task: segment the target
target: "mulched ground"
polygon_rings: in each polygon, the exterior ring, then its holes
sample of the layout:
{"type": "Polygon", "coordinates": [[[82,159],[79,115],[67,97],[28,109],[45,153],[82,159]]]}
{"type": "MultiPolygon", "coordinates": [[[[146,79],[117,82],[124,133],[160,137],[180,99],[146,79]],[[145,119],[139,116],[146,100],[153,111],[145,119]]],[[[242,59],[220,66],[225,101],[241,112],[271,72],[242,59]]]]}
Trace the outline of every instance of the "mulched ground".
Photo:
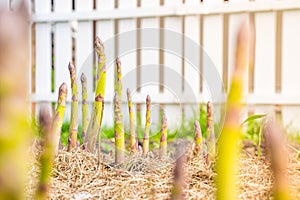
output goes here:
{"type": "MultiPolygon", "coordinates": [[[[56,157],[50,191],[50,198],[53,199],[124,199],[168,199],[172,190],[174,160],[160,160],[152,156],[145,158],[140,154],[133,155],[128,157],[124,164],[120,166],[111,166],[112,158],[108,156],[103,158],[103,163],[98,170],[98,157],[82,150],[71,152],[60,151],[56,157]]],[[[269,162],[264,159],[263,157],[259,158],[249,151],[244,149],[240,159],[240,170],[238,175],[240,188],[239,199],[272,199],[273,178],[269,162]]],[[[186,157],[185,170],[186,178],[184,191],[186,199],[214,199],[215,189],[214,184],[215,172],[212,170],[214,163],[208,166],[203,158],[195,157],[190,150],[186,157]]],[[[289,160],[289,175],[291,194],[295,197],[292,199],[300,199],[300,163],[298,158],[293,154],[289,160]]],[[[28,200],[34,192],[39,169],[38,168],[37,155],[34,155],[30,166],[30,170],[28,176],[29,183],[27,189],[29,194],[28,200]]],[[[35,154],[37,151],[31,151],[35,154]]]]}

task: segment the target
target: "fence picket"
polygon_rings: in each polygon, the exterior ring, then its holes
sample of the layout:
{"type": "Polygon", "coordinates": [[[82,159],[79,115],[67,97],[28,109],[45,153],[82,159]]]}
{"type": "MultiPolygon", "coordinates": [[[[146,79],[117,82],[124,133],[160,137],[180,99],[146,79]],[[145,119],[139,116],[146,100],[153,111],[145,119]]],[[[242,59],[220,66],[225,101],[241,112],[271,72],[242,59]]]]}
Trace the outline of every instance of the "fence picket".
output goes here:
{"type": "MultiPolygon", "coordinates": [[[[54,29],[55,27],[54,34],[54,44],[55,42],[54,49],[54,82],[55,94],[57,94],[60,85],[64,82],[66,83],[69,89],[68,98],[69,102],[71,98],[71,90],[70,77],[68,69],[68,64],[72,59],[72,47],[71,28],[69,22],[60,22],[55,24],[54,29]]],[[[66,0],[62,1],[60,0],[54,0],[54,12],[59,13],[71,12],[72,6],[72,0],[66,0]]],[[[65,111],[65,120],[69,120],[70,112],[70,105],[68,104],[65,111]]]]}
{"type": "MultiPolygon", "coordinates": [[[[140,39],[141,37],[140,46],[141,50],[140,51],[140,66],[138,66],[140,69],[140,85],[141,87],[140,94],[146,97],[148,93],[153,99],[153,96],[159,93],[159,46],[160,48],[159,40],[160,42],[159,33],[159,18],[148,18],[146,19],[141,19],[140,24],[140,39]],[[150,46],[154,48],[151,49],[145,49],[150,46]],[[148,39],[151,37],[151,40],[148,39]]],[[[152,121],[153,127],[157,127],[159,123],[159,104],[152,104],[152,121]]],[[[141,0],[141,8],[157,8],[160,4],[159,0],[141,0]]],[[[142,124],[146,123],[145,122],[145,108],[146,110],[145,104],[141,105],[142,124]]]]}
{"type": "MultiPolygon", "coordinates": [[[[78,22],[77,29],[78,30],[75,30],[76,37],[75,35],[76,43],[76,55],[75,59],[77,70],[77,77],[81,77],[80,76],[82,72],[86,74],[87,80],[88,96],[91,97],[93,89],[93,54],[94,56],[93,46],[94,38],[92,38],[93,36],[93,26],[92,22],[78,22]]],[[[76,8],[76,12],[88,11],[92,11],[93,9],[93,1],[91,0],[77,0],[75,8],[76,8]]]]}
{"type": "MultiPolygon", "coordinates": [[[[164,86],[164,94],[177,101],[177,103],[180,103],[180,98],[183,93],[182,88],[182,82],[183,78],[182,73],[182,54],[183,50],[182,41],[182,17],[165,17],[164,22],[164,37],[163,41],[164,55],[164,72],[163,76],[164,86]]],[[[167,117],[169,126],[172,127],[178,127],[181,125],[182,115],[182,109],[177,105],[165,105],[164,109],[167,117]]],[[[174,0],[172,1],[165,1],[165,6],[178,6],[182,4],[182,1],[178,0],[174,0]]]]}
{"type": "Polygon", "coordinates": [[[275,17],[274,13],[257,13],[255,18],[256,30],[256,44],[255,55],[254,78],[255,76],[254,83],[254,93],[258,95],[258,94],[262,95],[269,94],[274,94],[275,90],[275,51],[270,51],[270,49],[275,49],[275,45],[274,41],[276,41],[275,34],[275,17]],[[266,34],[269,37],[265,37],[266,34]],[[265,81],[267,77],[268,81],[265,81]]]}
{"type": "MultiPolygon", "coordinates": [[[[72,47],[71,34],[71,28],[69,23],[65,22],[61,23],[57,23],[55,26],[55,33],[54,31],[55,36],[54,40],[55,44],[54,49],[54,53],[55,81],[55,93],[57,93],[59,86],[64,82],[68,83],[67,84],[69,88],[70,86],[70,81],[68,69],[68,63],[73,60],[72,59],[72,55],[71,51],[72,47]]],[[[54,12],[70,12],[72,7],[71,0],[67,0],[63,1],[56,0],[54,3],[54,12]]],[[[67,96],[70,97],[70,95],[67,96]]]]}
{"type": "MultiPolygon", "coordinates": [[[[112,20],[106,20],[104,21],[97,21],[96,24],[97,29],[96,32],[97,36],[99,36],[104,43],[105,45],[105,52],[107,60],[106,66],[107,71],[106,88],[105,101],[108,102],[113,102],[114,86],[114,81],[115,59],[115,40],[114,36],[115,30],[115,22],[112,20]]],[[[111,103],[106,103],[103,118],[103,124],[105,124],[109,126],[112,126],[114,122],[113,107],[111,103]]],[[[113,10],[115,6],[114,1],[115,0],[98,0],[97,3],[97,11],[102,12],[100,11],[107,10],[113,10]]]]}
{"type": "MultiPolygon", "coordinates": [[[[200,16],[186,16],[184,19],[184,56],[186,60],[184,62],[184,93],[185,99],[199,99],[200,89],[200,49],[200,16]]],[[[194,114],[198,113],[198,105],[197,104],[193,105],[186,105],[184,108],[184,115],[185,119],[190,119],[194,118],[194,114]]],[[[192,5],[196,6],[200,4],[200,1],[196,0],[188,0],[184,3],[187,5],[192,5]]]]}
{"type": "MultiPolygon", "coordinates": [[[[137,64],[137,52],[136,54],[137,42],[136,19],[123,19],[118,21],[118,35],[119,33],[118,42],[117,56],[120,58],[122,64],[123,84],[123,103],[126,98],[126,88],[131,88],[131,90],[135,89],[137,84],[136,68],[137,64]]],[[[130,8],[134,8],[138,5],[136,0],[119,0],[118,9],[123,10],[130,8]]],[[[129,120],[128,115],[124,115],[124,123],[129,125],[129,120]]],[[[122,110],[127,112],[127,105],[123,104],[122,110]]]]}
{"type": "Polygon", "coordinates": [[[210,71],[209,67],[215,67],[218,72],[220,77],[222,77],[223,69],[222,62],[223,56],[222,51],[223,37],[222,39],[223,25],[223,19],[221,15],[213,15],[209,16],[205,16],[203,19],[203,49],[207,56],[203,56],[203,63],[202,61],[203,69],[203,82],[204,80],[203,87],[203,100],[206,102],[211,100],[211,92],[218,93],[222,93],[222,83],[215,83],[214,87],[217,88],[213,91],[210,91],[214,88],[208,88],[212,85],[208,86],[207,84],[209,80],[206,78],[211,77],[209,73],[210,71]],[[209,60],[212,60],[211,64],[209,60]]]}
{"type": "MultiPolygon", "coordinates": [[[[35,71],[35,78],[36,82],[35,89],[36,94],[41,95],[46,95],[51,94],[51,38],[51,25],[47,23],[42,23],[44,24],[36,24],[35,28],[36,34],[36,51],[35,49],[36,54],[35,59],[36,57],[35,64],[36,62],[35,71]]],[[[51,11],[51,4],[50,0],[40,0],[35,2],[35,14],[50,13],[51,11]]]]}
{"type": "MultiPolygon", "coordinates": [[[[283,23],[282,32],[282,51],[281,74],[281,91],[282,95],[289,95],[293,98],[299,94],[300,86],[300,82],[299,75],[300,71],[299,68],[300,58],[298,54],[298,50],[300,46],[300,41],[299,36],[300,32],[300,28],[297,24],[300,16],[300,11],[291,11],[287,12],[282,12],[282,25],[283,23]]],[[[282,107],[283,120],[284,124],[288,124],[292,123],[291,126],[299,127],[300,119],[299,115],[300,109],[299,107],[282,107]]]]}

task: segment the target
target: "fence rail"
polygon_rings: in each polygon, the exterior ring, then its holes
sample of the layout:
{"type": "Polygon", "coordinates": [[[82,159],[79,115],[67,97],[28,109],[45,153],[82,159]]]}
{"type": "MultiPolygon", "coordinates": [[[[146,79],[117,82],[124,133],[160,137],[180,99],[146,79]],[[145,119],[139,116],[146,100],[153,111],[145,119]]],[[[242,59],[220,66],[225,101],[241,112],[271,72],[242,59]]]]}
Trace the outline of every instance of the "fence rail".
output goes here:
{"type": "MultiPolygon", "coordinates": [[[[272,114],[281,113],[285,126],[293,120],[293,126],[300,128],[300,118],[297,114],[300,110],[300,88],[299,69],[300,58],[298,54],[300,47],[300,0],[262,0],[258,1],[236,0],[230,0],[226,2],[219,0],[210,0],[202,2],[197,0],[60,0],[36,0],[31,4],[32,12],[32,69],[30,73],[32,85],[31,101],[36,103],[37,110],[41,102],[55,102],[59,85],[64,81],[70,86],[69,74],[67,66],[69,61],[75,62],[77,66],[85,66],[85,71],[88,75],[88,83],[90,103],[93,98],[93,71],[95,67],[95,57],[93,53],[93,41],[96,35],[109,44],[106,52],[109,62],[119,55],[122,62],[124,76],[134,72],[134,76],[124,84],[124,95],[127,87],[135,91],[133,98],[137,112],[144,116],[145,108],[143,103],[147,93],[151,95],[154,103],[153,114],[153,122],[158,124],[159,114],[163,106],[170,124],[176,125],[183,118],[193,117],[193,111],[198,109],[196,103],[211,100],[212,92],[223,94],[221,84],[217,87],[216,91],[210,91],[204,78],[209,71],[208,61],[201,48],[205,51],[214,64],[224,84],[224,89],[228,88],[234,60],[235,39],[237,27],[248,17],[252,18],[255,24],[256,41],[255,46],[255,59],[254,68],[248,72],[246,84],[247,92],[245,101],[249,106],[248,112],[267,112],[272,114]],[[185,100],[181,106],[178,105],[179,98],[162,85],[175,82],[173,78],[167,74],[167,67],[183,77],[177,80],[173,89],[180,92],[179,96],[185,100]],[[149,42],[149,37],[146,32],[142,32],[147,28],[157,30],[150,37],[155,49],[143,49],[149,42]],[[124,34],[130,30],[130,48],[124,40],[114,36],[124,34]],[[167,30],[178,33],[180,37],[174,42],[166,32],[160,30],[167,30]],[[166,49],[170,44],[181,54],[176,56],[161,49],[166,49]],[[190,99],[186,92],[187,86],[191,86],[194,97],[190,99]],[[191,63],[184,59],[190,55],[196,55],[195,63],[191,63]],[[141,87],[143,83],[151,80],[158,84],[141,87]],[[193,49],[189,44],[190,40],[199,45],[199,49],[193,49]],[[124,49],[135,49],[122,54],[124,49]],[[151,74],[146,67],[140,66],[151,66],[151,74]]],[[[104,115],[104,123],[111,126],[113,122],[111,102],[113,98],[114,82],[114,63],[110,62],[107,67],[107,91],[105,99],[107,106],[104,115]]],[[[12,1],[6,0],[1,3],[9,8],[16,4],[16,0],[12,1]]],[[[127,110],[125,101],[123,111],[127,110]]],[[[221,113],[220,109],[216,106],[217,112],[221,113]]],[[[129,117],[125,114],[125,122],[129,117]]]]}
{"type": "Polygon", "coordinates": [[[33,22],[39,23],[60,22],[72,21],[74,20],[81,21],[104,20],[128,19],[139,18],[165,17],[186,16],[203,15],[201,16],[224,14],[236,14],[248,12],[253,12],[257,13],[261,12],[284,11],[291,11],[300,9],[300,2],[297,0],[271,1],[268,1],[241,1],[240,3],[236,2],[233,3],[229,2],[209,3],[205,4],[205,3],[197,5],[182,4],[180,7],[176,6],[153,6],[146,8],[141,7],[131,8],[122,8],[110,9],[106,10],[105,8],[100,12],[94,10],[87,12],[56,13],[55,12],[43,14],[34,14],[32,17],[33,22]]]}

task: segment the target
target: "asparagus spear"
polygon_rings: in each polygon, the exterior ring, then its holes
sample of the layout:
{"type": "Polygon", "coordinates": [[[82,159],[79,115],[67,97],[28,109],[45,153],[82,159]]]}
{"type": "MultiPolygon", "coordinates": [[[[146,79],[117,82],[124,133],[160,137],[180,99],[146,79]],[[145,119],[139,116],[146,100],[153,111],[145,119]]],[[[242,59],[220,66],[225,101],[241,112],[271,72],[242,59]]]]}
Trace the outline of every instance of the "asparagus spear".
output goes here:
{"type": "Polygon", "coordinates": [[[69,143],[68,150],[70,150],[77,147],[78,126],[78,93],[76,79],[76,70],[74,65],[70,62],[69,65],[69,69],[71,82],[72,94],[71,113],[71,118],[69,132],[69,143]]]}
{"type": "Polygon", "coordinates": [[[147,95],[146,102],[146,118],[145,129],[143,141],[143,154],[147,154],[149,151],[149,136],[151,121],[151,99],[149,95],[147,95]]]}
{"type": "Polygon", "coordinates": [[[133,109],[132,100],[129,88],[127,90],[128,109],[129,113],[130,125],[130,151],[131,153],[135,153],[138,149],[136,148],[138,148],[138,144],[137,140],[136,135],[134,124],[134,118],[133,109]]]}
{"type": "Polygon", "coordinates": [[[101,128],[101,123],[103,104],[104,97],[105,93],[106,79],[106,59],[104,51],[104,46],[102,41],[97,37],[95,43],[95,48],[98,58],[97,80],[95,98],[91,119],[89,124],[84,142],[84,144],[88,151],[93,152],[94,152],[97,135],[99,132],[101,128]]]}
{"type": "Polygon", "coordinates": [[[202,135],[200,125],[198,121],[196,119],[194,123],[195,140],[195,146],[194,153],[195,155],[199,155],[201,153],[202,149],[202,135]]]}
{"type": "Polygon", "coordinates": [[[124,138],[123,120],[123,116],[121,113],[121,102],[119,97],[117,93],[115,93],[114,100],[114,110],[115,114],[114,121],[115,142],[115,163],[118,164],[123,162],[124,160],[125,143],[124,138]]]}
{"type": "Polygon", "coordinates": [[[162,119],[161,132],[160,130],[161,135],[160,142],[160,152],[159,157],[162,158],[166,156],[167,154],[167,119],[165,114],[163,114],[162,119]]]}
{"type": "Polygon", "coordinates": [[[67,93],[67,87],[66,83],[64,83],[60,86],[59,91],[58,99],[53,124],[53,136],[54,134],[53,144],[55,151],[57,151],[59,147],[60,136],[61,134],[61,129],[64,117],[66,103],[67,93]]]}
{"type": "Polygon", "coordinates": [[[208,102],[207,105],[207,127],[206,131],[207,141],[207,148],[208,152],[207,157],[208,161],[210,161],[214,160],[215,156],[215,136],[214,132],[213,115],[213,108],[211,102],[208,102]]]}
{"type": "Polygon", "coordinates": [[[235,68],[232,76],[231,85],[227,100],[226,108],[227,112],[224,125],[221,134],[219,138],[217,149],[218,156],[216,164],[216,169],[217,173],[216,180],[217,189],[216,198],[219,200],[226,199],[237,199],[236,177],[235,174],[237,170],[238,159],[240,150],[238,146],[238,142],[241,135],[240,131],[240,127],[239,114],[242,108],[241,102],[243,95],[243,82],[245,78],[245,74],[248,64],[252,62],[251,59],[248,63],[248,59],[253,57],[249,53],[249,46],[253,44],[254,40],[253,36],[254,36],[252,24],[251,22],[249,27],[245,25],[247,24],[243,24],[239,30],[237,38],[237,42],[235,62],[235,68]]]}
{"type": "Polygon", "coordinates": [[[86,77],[84,73],[83,72],[81,76],[82,90],[82,137],[84,140],[88,126],[88,105],[87,86],[87,81],[86,77]]]}

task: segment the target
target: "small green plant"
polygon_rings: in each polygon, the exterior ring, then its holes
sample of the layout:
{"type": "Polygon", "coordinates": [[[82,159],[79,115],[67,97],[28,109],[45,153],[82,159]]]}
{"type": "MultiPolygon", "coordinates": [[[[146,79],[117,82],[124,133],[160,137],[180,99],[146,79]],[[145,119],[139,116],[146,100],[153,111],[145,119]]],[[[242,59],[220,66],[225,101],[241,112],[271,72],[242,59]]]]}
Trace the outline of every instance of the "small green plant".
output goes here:
{"type": "Polygon", "coordinates": [[[242,126],[248,125],[247,126],[246,130],[241,133],[243,133],[242,135],[244,140],[248,140],[252,141],[255,146],[257,146],[257,154],[259,158],[261,155],[261,148],[262,136],[262,132],[266,117],[266,114],[259,114],[255,115],[252,115],[245,120],[242,124],[242,126]]]}

